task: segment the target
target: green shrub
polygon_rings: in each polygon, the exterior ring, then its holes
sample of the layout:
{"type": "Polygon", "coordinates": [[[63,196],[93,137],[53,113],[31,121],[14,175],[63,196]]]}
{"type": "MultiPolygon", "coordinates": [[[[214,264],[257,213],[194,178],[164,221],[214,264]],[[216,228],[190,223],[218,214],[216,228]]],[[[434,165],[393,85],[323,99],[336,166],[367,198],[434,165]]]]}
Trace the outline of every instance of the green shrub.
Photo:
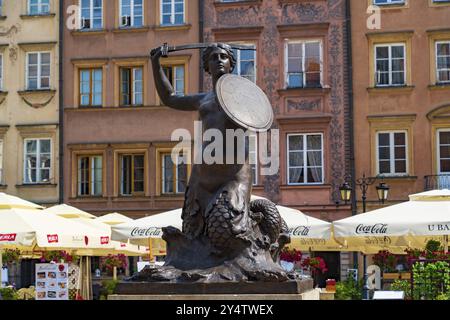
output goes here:
{"type": "Polygon", "coordinates": [[[108,295],[114,294],[115,289],[119,281],[117,280],[106,280],[102,282],[102,289],[100,295],[100,300],[107,300],[108,295]]]}
{"type": "Polygon", "coordinates": [[[406,299],[410,299],[412,298],[411,291],[411,284],[409,280],[395,280],[392,284],[390,288],[393,291],[402,291],[405,293],[405,297],[406,299]]]}
{"type": "Polygon", "coordinates": [[[1,295],[3,300],[17,300],[18,298],[17,294],[15,289],[7,287],[8,288],[0,288],[0,295],[1,295]]]}
{"type": "Polygon", "coordinates": [[[350,277],[345,281],[337,282],[336,287],[335,300],[362,300],[363,278],[359,281],[355,281],[352,277],[350,277]]]}

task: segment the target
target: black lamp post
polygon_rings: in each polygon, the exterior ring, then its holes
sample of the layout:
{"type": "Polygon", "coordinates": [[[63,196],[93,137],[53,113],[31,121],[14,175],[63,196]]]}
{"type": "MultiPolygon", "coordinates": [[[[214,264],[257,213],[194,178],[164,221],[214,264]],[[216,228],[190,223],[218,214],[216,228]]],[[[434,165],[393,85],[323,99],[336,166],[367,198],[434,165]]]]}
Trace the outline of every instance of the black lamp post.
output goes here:
{"type": "MultiPolygon", "coordinates": [[[[374,184],[377,178],[370,177],[366,177],[364,173],[362,178],[356,180],[355,184],[360,187],[362,193],[362,197],[363,213],[366,213],[366,208],[367,192],[370,185],[374,184]]],[[[389,190],[389,186],[382,182],[376,187],[378,199],[383,204],[387,199],[389,190]]],[[[344,184],[339,188],[341,196],[341,200],[346,203],[350,200],[351,196],[352,188],[348,182],[344,182],[344,184]]],[[[368,301],[368,295],[367,278],[368,276],[366,272],[367,266],[366,255],[364,255],[364,266],[363,264],[364,272],[363,298],[368,301]]]]}

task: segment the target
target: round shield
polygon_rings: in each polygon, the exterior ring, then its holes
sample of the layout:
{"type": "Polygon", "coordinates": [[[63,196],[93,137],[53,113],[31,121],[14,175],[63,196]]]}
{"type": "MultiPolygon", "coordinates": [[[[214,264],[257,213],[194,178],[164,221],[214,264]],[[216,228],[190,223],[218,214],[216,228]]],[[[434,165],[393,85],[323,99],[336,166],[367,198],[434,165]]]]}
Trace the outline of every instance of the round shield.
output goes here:
{"type": "Polygon", "coordinates": [[[216,90],[219,103],[229,117],[240,126],[253,131],[266,131],[271,127],[274,117],[272,107],[265,93],[253,82],[243,77],[231,74],[227,74],[220,77],[216,85],[216,90]]]}

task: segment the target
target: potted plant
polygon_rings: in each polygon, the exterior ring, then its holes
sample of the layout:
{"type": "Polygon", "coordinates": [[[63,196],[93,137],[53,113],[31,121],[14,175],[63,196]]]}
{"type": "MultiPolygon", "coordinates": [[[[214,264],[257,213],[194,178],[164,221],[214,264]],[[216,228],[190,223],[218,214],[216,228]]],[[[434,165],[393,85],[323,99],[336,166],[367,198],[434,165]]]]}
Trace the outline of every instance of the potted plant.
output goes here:
{"type": "Polygon", "coordinates": [[[105,257],[101,257],[100,262],[100,268],[107,271],[109,275],[113,275],[113,272],[114,268],[121,269],[125,269],[128,265],[127,258],[124,254],[112,255],[111,254],[105,257]]]}

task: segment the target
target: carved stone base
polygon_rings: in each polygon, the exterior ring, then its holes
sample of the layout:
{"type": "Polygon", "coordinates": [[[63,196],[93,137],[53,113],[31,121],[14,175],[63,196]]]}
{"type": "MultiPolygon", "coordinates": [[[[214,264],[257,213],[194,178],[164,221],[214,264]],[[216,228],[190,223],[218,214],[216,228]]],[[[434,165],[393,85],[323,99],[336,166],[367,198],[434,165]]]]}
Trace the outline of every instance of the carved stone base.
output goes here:
{"type": "Polygon", "coordinates": [[[159,295],[163,294],[180,295],[207,295],[230,294],[301,294],[313,290],[313,279],[304,279],[282,282],[239,282],[201,283],[197,282],[191,283],[152,282],[119,282],[114,292],[119,295],[159,295]]]}

